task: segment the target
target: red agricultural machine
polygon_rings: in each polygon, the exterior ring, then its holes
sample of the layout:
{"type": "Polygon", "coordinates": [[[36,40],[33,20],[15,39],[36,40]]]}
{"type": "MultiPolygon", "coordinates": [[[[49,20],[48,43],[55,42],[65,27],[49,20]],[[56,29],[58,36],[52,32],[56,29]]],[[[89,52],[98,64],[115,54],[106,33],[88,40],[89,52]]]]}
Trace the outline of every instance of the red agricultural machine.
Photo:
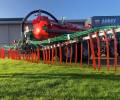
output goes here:
{"type": "Polygon", "coordinates": [[[79,31],[81,30],[74,25],[70,23],[65,23],[61,21],[57,21],[59,20],[53,16],[53,15],[46,11],[42,10],[37,10],[30,12],[24,19],[22,24],[22,28],[23,38],[25,35],[24,36],[25,30],[25,23],[29,17],[33,15],[34,14],[36,14],[37,15],[35,19],[32,20],[32,33],[34,40],[38,40],[39,41],[44,40],[50,38],[51,38],[65,34],[68,34],[74,32],[79,31]],[[42,15],[42,13],[45,14],[47,15],[42,15]],[[50,19],[51,18],[53,19],[50,19]]]}
{"type": "MultiPolygon", "coordinates": [[[[71,34],[75,32],[82,31],[85,29],[81,29],[76,25],[71,23],[65,22],[62,20],[60,21],[51,14],[49,12],[42,10],[37,10],[30,12],[24,19],[22,24],[22,28],[23,44],[20,46],[23,46],[18,48],[22,48],[22,51],[28,51],[35,50],[37,46],[41,48],[47,46],[45,45],[40,44],[41,41],[49,39],[47,40],[50,40],[52,38],[64,35],[68,35],[68,39],[69,38],[69,34],[71,34]],[[32,20],[32,28],[30,29],[29,25],[26,24],[27,20],[33,15],[35,15],[33,14],[37,15],[35,19],[32,20]],[[38,42],[37,44],[33,44],[36,42],[38,42]],[[32,42],[32,43],[30,42],[31,40],[32,42]]],[[[65,43],[67,43],[67,41],[65,41],[62,48],[63,54],[63,59],[65,62],[66,56],[67,56],[69,60],[70,58],[70,49],[71,49],[69,46],[68,49],[68,55],[66,55],[66,51],[65,53],[66,48],[65,43]]],[[[75,46],[73,44],[77,41],[79,40],[77,38],[70,42],[74,42],[72,43],[72,49],[73,51],[72,56],[76,56],[75,55],[75,46]]],[[[84,49],[83,58],[87,58],[87,41],[86,43],[85,41],[84,45],[86,45],[86,47],[84,49]]],[[[62,41],[58,41],[60,42],[53,43],[49,43],[50,47],[52,45],[56,46],[56,44],[59,44],[64,42],[62,41]]],[[[57,50],[58,51],[57,53],[58,58],[59,56],[59,50],[57,50]]],[[[75,57],[73,57],[74,60],[75,57]]],[[[80,49],[79,47],[78,50],[80,49]]]]}
{"type": "MultiPolygon", "coordinates": [[[[50,63],[54,64],[54,63],[57,59],[61,64],[63,61],[70,64],[74,62],[76,63],[80,63],[81,67],[83,62],[85,62],[88,64],[92,64],[95,70],[98,64],[98,68],[100,71],[101,65],[102,64],[107,64],[108,71],[110,69],[110,65],[114,65],[116,70],[118,64],[119,52],[120,44],[119,46],[120,37],[119,39],[120,26],[118,25],[107,24],[103,26],[96,27],[92,27],[90,26],[95,24],[89,24],[89,27],[85,27],[82,29],[78,28],[75,24],[64,22],[62,19],[61,21],[56,18],[50,13],[46,11],[42,10],[36,10],[31,12],[24,18],[24,19],[22,23],[22,39],[16,43],[12,46],[9,46],[8,53],[8,57],[14,59],[24,59],[28,61],[37,62],[35,61],[39,62],[41,58],[45,63],[50,64],[50,63]],[[36,19],[35,17],[32,21],[32,25],[28,25],[28,20],[32,15],[36,15],[36,19]],[[105,62],[101,61],[104,60],[105,62]]],[[[109,21],[107,18],[107,22],[105,19],[102,21],[95,20],[96,23],[101,24],[98,22],[104,23],[102,22],[109,23],[109,21]]],[[[115,21],[116,20],[110,19],[111,22],[111,20],[115,21]]]]}

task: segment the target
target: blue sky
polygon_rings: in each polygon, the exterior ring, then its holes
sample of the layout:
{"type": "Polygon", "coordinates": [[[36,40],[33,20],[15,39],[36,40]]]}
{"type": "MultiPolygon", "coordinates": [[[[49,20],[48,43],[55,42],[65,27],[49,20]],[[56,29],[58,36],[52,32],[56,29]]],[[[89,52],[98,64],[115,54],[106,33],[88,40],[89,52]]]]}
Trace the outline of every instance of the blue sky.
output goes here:
{"type": "Polygon", "coordinates": [[[19,17],[23,17],[30,11],[37,9],[42,9],[46,10],[50,12],[54,15],[59,18],[61,18],[61,16],[65,16],[68,19],[81,19],[88,18],[92,16],[107,15],[120,15],[120,0],[0,0],[0,18],[19,17]]]}

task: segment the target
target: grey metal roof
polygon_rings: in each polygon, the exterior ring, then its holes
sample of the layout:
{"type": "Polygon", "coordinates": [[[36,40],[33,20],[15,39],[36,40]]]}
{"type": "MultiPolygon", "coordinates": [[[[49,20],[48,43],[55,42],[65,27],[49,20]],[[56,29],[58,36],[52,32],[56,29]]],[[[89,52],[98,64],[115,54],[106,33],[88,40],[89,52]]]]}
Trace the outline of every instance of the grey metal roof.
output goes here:
{"type": "MultiPolygon", "coordinates": [[[[23,19],[24,18],[0,18],[0,24],[21,24],[23,19]]],[[[69,20],[64,20],[65,22],[76,23],[81,23],[85,22],[85,19],[71,19],[69,20]]],[[[29,24],[33,23],[31,22],[33,21],[28,21],[29,24]]],[[[59,21],[61,21],[60,19],[59,21]]]]}
{"type": "MultiPolygon", "coordinates": [[[[22,21],[24,19],[22,18],[0,18],[0,21],[22,21]]],[[[84,19],[68,19],[70,20],[66,20],[64,21],[71,22],[84,22],[86,20],[84,19]]]]}
{"type": "Polygon", "coordinates": [[[24,19],[22,18],[0,18],[0,21],[22,21],[24,19]]]}
{"type": "Polygon", "coordinates": [[[0,24],[21,24],[23,19],[24,18],[0,18],[0,24]]]}

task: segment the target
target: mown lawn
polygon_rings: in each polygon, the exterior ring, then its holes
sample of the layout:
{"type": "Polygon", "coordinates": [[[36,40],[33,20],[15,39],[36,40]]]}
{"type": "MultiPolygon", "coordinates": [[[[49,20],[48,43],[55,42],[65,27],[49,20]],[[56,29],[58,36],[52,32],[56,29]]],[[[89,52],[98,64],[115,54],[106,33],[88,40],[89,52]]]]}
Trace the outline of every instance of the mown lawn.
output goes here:
{"type": "Polygon", "coordinates": [[[120,99],[120,73],[119,68],[117,72],[116,72],[112,69],[108,72],[106,68],[104,67],[100,72],[96,71],[95,72],[92,68],[85,65],[81,69],[78,65],[70,66],[63,66],[55,65],[57,66],[42,64],[35,64],[22,61],[14,61],[6,59],[7,60],[0,60],[0,100],[51,100],[88,100],[86,99],[92,100],[97,99],[95,100],[104,99],[113,100],[120,99]]]}

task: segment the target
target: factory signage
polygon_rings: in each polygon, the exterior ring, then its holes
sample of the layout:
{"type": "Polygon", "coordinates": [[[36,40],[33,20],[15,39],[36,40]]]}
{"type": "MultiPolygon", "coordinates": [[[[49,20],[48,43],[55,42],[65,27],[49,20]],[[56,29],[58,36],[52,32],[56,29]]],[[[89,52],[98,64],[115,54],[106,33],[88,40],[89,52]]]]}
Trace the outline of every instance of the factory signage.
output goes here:
{"type": "Polygon", "coordinates": [[[91,18],[93,28],[94,27],[104,26],[109,25],[120,25],[120,16],[96,16],[91,18]]]}
{"type": "Polygon", "coordinates": [[[116,23],[116,19],[114,18],[110,18],[106,19],[103,19],[101,20],[101,24],[113,24],[111,23],[115,24],[116,23]]]}

